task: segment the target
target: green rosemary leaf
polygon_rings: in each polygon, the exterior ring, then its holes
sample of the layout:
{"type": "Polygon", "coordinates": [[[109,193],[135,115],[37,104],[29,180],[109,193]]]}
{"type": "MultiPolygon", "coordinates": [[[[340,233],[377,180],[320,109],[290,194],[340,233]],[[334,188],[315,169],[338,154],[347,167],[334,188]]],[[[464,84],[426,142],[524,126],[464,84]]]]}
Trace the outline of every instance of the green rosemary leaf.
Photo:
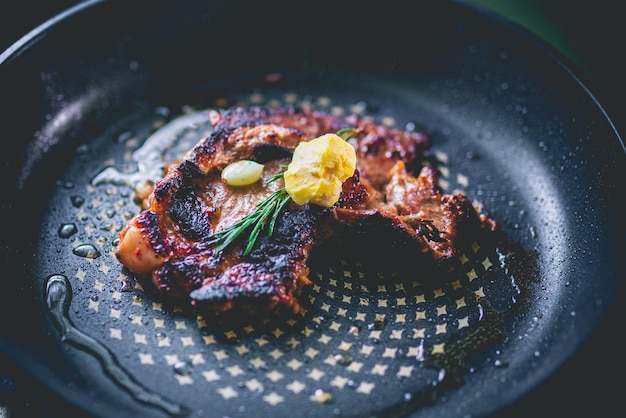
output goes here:
{"type": "Polygon", "coordinates": [[[269,236],[273,231],[275,222],[280,212],[285,205],[291,198],[284,188],[280,188],[258,204],[253,212],[245,216],[241,220],[230,226],[209,236],[209,244],[219,243],[214,252],[219,253],[223,250],[251,227],[253,228],[248,237],[247,244],[243,254],[248,255],[251,251],[259,235],[265,228],[269,221],[269,236]]]}
{"type": "Polygon", "coordinates": [[[286,204],[291,200],[290,196],[284,188],[280,189],[282,192],[279,198],[280,199],[275,208],[269,225],[268,232],[268,236],[272,236],[274,228],[275,223],[278,216],[286,204]]]}
{"type": "MultiPolygon", "coordinates": [[[[276,181],[284,176],[284,170],[279,172],[273,176],[265,182],[266,185],[276,181]]],[[[284,169],[286,169],[286,166],[283,166],[284,169]]]]}
{"type": "Polygon", "coordinates": [[[346,128],[339,130],[336,134],[344,140],[346,141],[356,135],[356,130],[353,128],[346,128]]]}
{"type": "Polygon", "coordinates": [[[243,254],[247,255],[250,253],[257,238],[264,225],[264,222],[267,212],[264,212],[264,214],[255,224],[253,229],[250,234],[248,238],[248,242],[243,254]]]}
{"type": "Polygon", "coordinates": [[[220,252],[229,245],[251,225],[257,220],[258,216],[258,212],[253,212],[253,213],[243,218],[243,219],[227,228],[212,235],[215,239],[208,242],[211,243],[219,242],[220,244],[216,247],[215,252],[218,253],[220,252]]]}
{"type": "Polygon", "coordinates": [[[279,194],[273,193],[267,200],[268,204],[266,205],[266,209],[262,210],[258,218],[255,223],[254,227],[250,234],[248,239],[248,243],[244,251],[243,255],[248,255],[251,251],[256,240],[261,231],[264,229],[267,222],[268,217],[272,214],[275,208],[278,203],[279,194]]]}

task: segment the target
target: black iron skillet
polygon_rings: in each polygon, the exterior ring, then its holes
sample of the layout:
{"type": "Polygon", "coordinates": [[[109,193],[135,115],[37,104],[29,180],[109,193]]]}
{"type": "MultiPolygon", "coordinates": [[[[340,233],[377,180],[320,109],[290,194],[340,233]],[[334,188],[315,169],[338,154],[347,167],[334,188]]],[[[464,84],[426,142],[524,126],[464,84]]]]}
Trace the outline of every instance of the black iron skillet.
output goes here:
{"type": "Polygon", "coordinates": [[[0,348],[12,365],[73,409],[90,416],[287,416],[297,411],[301,416],[484,416],[506,413],[569,361],[603,319],[624,277],[624,221],[620,207],[626,163],[623,143],[604,111],[578,78],[544,46],[489,16],[457,2],[431,2],[414,11],[395,1],[378,4],[318,2],[301,14],[289,2],[109,2],[89,1],[52,20],[1,56],[0,83],[3,113],[0,134],[7,145],[4,162],[2,255],[4,267],[0,348]],[[390,276],[364,287],[359,280],[380,273],[361,270],[337,256],[318,260],[319,283],[306,296],[311,303],[305,316],[258,318],[232,323],[211,317],[196,318],[139,288],[110,255],[117,229],[137,209],[125,184],[94,184],[91,180],[107,166],[133,171],[132,152],[147,138],[176,132],[180,141],[195,140],[204,128],[196,111],[216,106],[258,104],[316,106],[332,111],[359,112],[396,127],[425,130],[433,137],[433,155],[444,170],[447,188],[460,189],[503,224],[508,244],[471,253],[469,268],[461,268],[460,287],[427,288],[390,276]],[[442,343],[458,367],[430,361],[442,343]],[[172,129],[181,116],[191,118],[172,129]]]}

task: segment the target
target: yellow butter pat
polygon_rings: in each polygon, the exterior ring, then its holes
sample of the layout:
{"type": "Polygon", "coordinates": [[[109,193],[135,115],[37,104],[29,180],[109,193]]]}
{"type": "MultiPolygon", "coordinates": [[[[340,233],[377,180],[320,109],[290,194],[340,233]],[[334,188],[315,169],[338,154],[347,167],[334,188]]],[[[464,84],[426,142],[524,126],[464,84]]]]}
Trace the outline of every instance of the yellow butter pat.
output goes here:
{"type": "Polygon", "coordinates": [[[338,201],[342,189],[342,185],[345,180],[353,175],[356,167],[356,153],[354,147],[336,134],[327,134],[311,140],[299,143],[294,152],[292,160],[284,174],[285,188],[294,202],[301,205],[311,203],[326,207],[330,207],[338,201]]]}

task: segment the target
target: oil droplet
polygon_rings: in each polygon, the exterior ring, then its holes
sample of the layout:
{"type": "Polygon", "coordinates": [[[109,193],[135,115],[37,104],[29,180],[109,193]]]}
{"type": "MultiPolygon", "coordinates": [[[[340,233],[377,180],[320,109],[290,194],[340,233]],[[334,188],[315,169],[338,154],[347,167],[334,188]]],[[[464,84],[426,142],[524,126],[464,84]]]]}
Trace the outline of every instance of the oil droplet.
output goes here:
{"type": "Polygon", "coordinates": [[[154,109],[154,113],[158,115],[166,118],[170,117],[171,113],[171,111],[168,107],[164,106],[159,106],[154,109]]]}
{"type": "Polygon", "coordinates": [[[73,249],[73,253],[78,256],[87,258],[91,259],[95,259],[101,256],[101,254],[95,246],[91,244],[81,244],[73,249]]]}
{"type": "Polygon", "coordinates": [[[70,181],[62,181],[60,180],[55,183],[60,187],[61,187],[65,189],[69,189],[74,188],[74,183],[70,181]]]}
{"type": "Polygon", "coordinates": [[[381,330],[384,328],[385,322],[385,318],[381,316],[377,316],[373,323],[368,324],[368,329],[371,330],[381,330]]]}
{"type": "Polygon", "coordinates": [[[418,346],[417,349],[416,355],[415,357],[417,361],[421,361],[421,362],[425,361],[425,357],[424,344],[423,339],[418,346]]]}
{"type": "Polygon", "coordinates": [[[85,201],[85,199],[81,196],[75,195],[70,197],[70,200],[73,206],[77,208],[83,205],[85,201]]]}
{"type": "Polygon", "coordinates": [[[75,224],[73,223],[66,223],[68,224],[63,224],[59,227],[58,232],[59,237],[64,238],[68,238],[73,235],[77,232],[77,228],[75,224]]]}
{"type": "Polygon", "coordinates": [[[131,280],[127,279],[121,282],[120,292],[129,292],[133,291],[134,287],[134,283],[131,280]]]}
{"type": "Polygon", "coordinates": [[[351,364],[353,360],[352,356],[348,354],[338,354],[334,356],[334,359],[338,362],[336,363],[343,366],[347,366],[351,364]]]}
{"type": "Polygon", "coordinates": [[[358,335],[360,331],[360,326],[354,325],[350,326],[348,333],[350,334],[357,335],[358,335]]]}
{"type": "Polygon", "coordinates": [[[508,361],[504,360],[497,359],[494,363],[494,366],[500,368],[504,368],[508,367],[508,361]]]}
{"type": "Polygon", "coordinates": [[[188,375],[192,372],[192,367],[190,363],[185,361],[181,361],[174,364],[174,372],[179,375],[188,375]]]}
{"type": "Polygon", "coordinates": [[[123,144],[127,142],[135,136],[133,135],[135,135],[133,131],[125,131],[117,135],[116,139],[117,143],[123,144]]]}
{"type": "Polygon", "coordinates": [[[333,397],[331,393],[323,390],[321,389],[317,389],[311,397],[311,400],[322,403],[328,403],[332,401],[333,397]]]}

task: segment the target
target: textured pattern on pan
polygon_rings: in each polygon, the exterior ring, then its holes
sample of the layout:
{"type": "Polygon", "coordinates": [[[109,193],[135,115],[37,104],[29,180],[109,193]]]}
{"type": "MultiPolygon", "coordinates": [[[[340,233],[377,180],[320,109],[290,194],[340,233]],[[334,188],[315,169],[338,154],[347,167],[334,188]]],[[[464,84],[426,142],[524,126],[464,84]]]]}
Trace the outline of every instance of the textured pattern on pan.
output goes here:
{"type": "MultiPolygon", "coordinates": [[[[84,176],[79,182],[61,184],[51,202],[67,219],[66,225],[58,225],[58,216],[44,229],[59,234],[49,239],[61,243],[60,247],[50,246],[41,255],[41,275],[59,273],[67,275],[74,294],[69,314],[74,324],[110,349],[128,373],[157,394],[176,394],[176,401],[194,410],[221,416],[246,416],[252,411],[258,416],[288,416],[296,404],[304,416],[356,416],[414,407],[428,403],[435,393],[461,383],[466,358],[480,346],[503,338],[502,318],[513,309],[520,292],[496,245],[483,247],[469,242],[453,273],[455,279],[435,288],[422,285],[411,272],[397,272],[391,268],[374,271],[366,267],[367,261],[348,255],[344,257],[322,252],[311,260],[313,286],[302,290],[303,309],[298,314],[276,311],[268,317],[246,317],[239,314],[190,316],[187,308],[145,293],[138,282],[125,274],[113,254],[116,233],[138,210],[131,201],[133,183],[139,178],[132,158],[143,138],[160,133],[166,117],[157,111],[153,120],[132,131],[122,131],[117,138],[128,149],[118,159],[102,161],[101,168],[108,165],[118,167],[108,171],[108,181],[92,182],[84,176]],[[63,265],[57,253],[75,253],[63,265]]],[[[182,149],[189,149],[209,128],[206,122],[190,111],[176,130],[177,146],[158,151],[165,162],[182,149]]],[[[469,185],[466,175],[449,172],[446,154],[435,150],[435,155],[442,167],[444,188],[461,190],[469,185]]],[[[321,98],[315,104],[339,113],[328,98],[321,98]]],[[[380,123],[395,124],[393,118],[380,116],[380,123]]],[[[257,103],[263,97],[249,96],[245,100],[257,103]]],[[[146,166],[143,173],[154,173],[154,166],[146,166]]],[[[297,95],[282,97],[291,104],[297,95]]]]}

